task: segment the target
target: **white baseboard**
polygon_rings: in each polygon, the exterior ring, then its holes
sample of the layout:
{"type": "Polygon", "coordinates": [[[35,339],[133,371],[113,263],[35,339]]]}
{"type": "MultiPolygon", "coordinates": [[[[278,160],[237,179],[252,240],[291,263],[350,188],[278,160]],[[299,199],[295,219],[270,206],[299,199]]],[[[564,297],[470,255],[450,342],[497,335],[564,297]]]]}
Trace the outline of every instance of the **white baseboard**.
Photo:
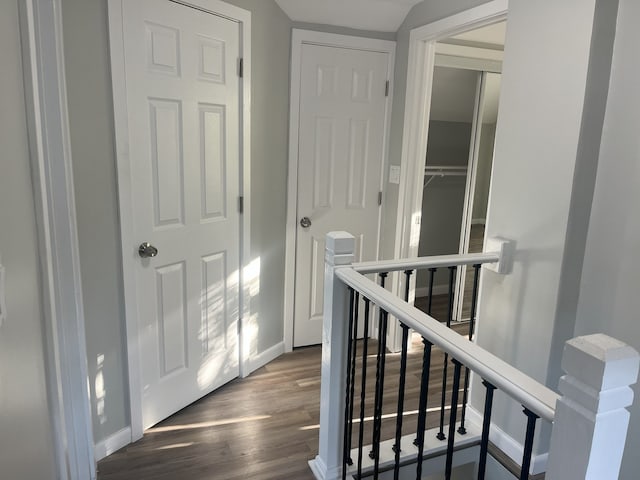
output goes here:
{"type": "MultiPolygon", "coordinates": [[[[433,295],[443,295],[448,293],[449,285],[434,285],[433,290],[433,295]]],[[[415,298],[423,297],[427,297],[429,292],[429,287],[417,287],[415,290],[415,298]]]]}
{"type": "Polygon", "coordinates": [[[116,432],[100,442],[94,445],[94,453],[96,461],[98,461],[106,457],[127,445],[131,443],[132,439],[132,435],[131,428],[128,426],[116,432]]]}
{"type": "Polygon", "coordinates": [[[251,357],[248,362],[248,369],[247,376],[251,373],[275,359],[281,355],[285,353],[285,346],[284,342],[280,342],[261,353],[257,355],[251,357]]]}
{"type": "MultiPolygon", "coordinates": [[[[494,445],[511,458],[516,464],[521,465],[524,449],[523,445],[492,423],[491,426],[489,438],[494,445]]],[[[548,459],[548,452],[543,454],[533,455],[531,462],[530,475],[535,475],[546,472],[546,468],[548,459]]],[[[483,421],[483,417],[479,412],[469,405],[467,405],[467,418],[472,422],[478,425],[482,425],[483,421]]]]}

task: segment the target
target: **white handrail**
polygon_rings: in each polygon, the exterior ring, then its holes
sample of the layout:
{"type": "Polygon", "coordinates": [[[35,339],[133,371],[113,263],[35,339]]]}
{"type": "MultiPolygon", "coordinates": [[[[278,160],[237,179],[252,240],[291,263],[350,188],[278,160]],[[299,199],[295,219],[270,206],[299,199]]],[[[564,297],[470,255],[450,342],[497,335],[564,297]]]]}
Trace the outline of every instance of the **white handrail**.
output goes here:
{"type": "Polygon", "coordinates": [[[355,271],[364,274],[421,269],[468,265],[491,263],[496,263],[500,261],[500,253],[476,253],[474,254],[462,254],[421,257],[399,260],[374,261],[357,263],[353,264],[352,267],[355,271]]]}
{"type": "Polygon", "coordinates": [[[336,268],[335,273],[340,280],[420,334],[425,338],[502,391],[542,418],[552,422],[555,415],[555,408],[559,395],[555,392],[522,372],[443,325],[433,318],[405,302],[367,278],[350,266],[336,268]]]}

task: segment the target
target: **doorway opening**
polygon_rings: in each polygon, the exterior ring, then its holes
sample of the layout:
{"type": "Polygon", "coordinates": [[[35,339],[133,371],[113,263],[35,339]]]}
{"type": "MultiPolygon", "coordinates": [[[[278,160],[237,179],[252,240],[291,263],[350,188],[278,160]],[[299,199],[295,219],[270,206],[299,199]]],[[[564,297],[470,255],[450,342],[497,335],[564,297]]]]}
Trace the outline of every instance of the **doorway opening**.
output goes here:
{"type": "MultiPolygon", "coordinates": [[[[507,1],[495,0],[482,6],[415,29],[411,33],[403,141],[402,162],[394,254],[398,258],[426,255],[470,253],[483,246],[484,238],[482,225],[486,222],[495,129],[506,29],[507,1]],[[449,242],[434,243],[427,238],[442,229],[430,218],[430,207],[434,216],[449,224],[449,242]],[[438,83],[454,92],[439,92],[438,83]],[[445,196],[437,201],[438,190],[445,196]],[[449,202],[441,201],[449,195],[449,202]],[[452,214],[444,215],[447,208],[452,214]]],[[[464,292],[474,285],[466,280],[465,270],[457,272],[453,287],[452,314],[441,319],[462,320],[469,315],[469,301],[464,292]]],[[[410,290],[410,301],[415,301],[418,308],[426,306],[425,276],[414,276],[410,290]]],[[[392,350],[399,351],[401,341],[396,322],[390,328],[388,344],[392,350]]],[[[445,294],[444,312],[449,310],[449,285],[444,286],[441,277],[433,296],[445,294]]],[[[404,290],[403,281],[398,275],[393,281],[392,291],[397,292],[404,290]]]]}
{"type": "MultiPolygon", "coordinates": [[[[499,99],[506,21],[496,23],[440,40],[435,45],[435,64],[433,75],[421,208],[421,219],[418,252],[418,256],[477,253],[483,250],[499,99]]],[[[452,311],[452,321],[470,320],[473,282],[473,268],[462,267],[456,273],[452,311]]],[[[447,302],[450,282],[446,271],[437,272],[432,294],[436,303],[447,302]]],[[[428,272],[419,272],[416,280],[415,301],[417,308],[424,308],[428,301],[428,272]]]]}

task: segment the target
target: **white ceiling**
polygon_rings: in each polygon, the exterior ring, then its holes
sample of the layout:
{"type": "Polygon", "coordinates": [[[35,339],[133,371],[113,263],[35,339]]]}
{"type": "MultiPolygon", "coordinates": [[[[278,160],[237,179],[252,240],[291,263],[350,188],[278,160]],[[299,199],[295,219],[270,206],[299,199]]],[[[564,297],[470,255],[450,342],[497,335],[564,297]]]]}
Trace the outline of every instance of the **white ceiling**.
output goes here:
{"type": "Polygon", "coordinates": [[[364,30],[391,32],[397,31],[411,8],[423,0],[276,0],[277,3],[292,20],[304,22],[340,26],[364,30]]]}

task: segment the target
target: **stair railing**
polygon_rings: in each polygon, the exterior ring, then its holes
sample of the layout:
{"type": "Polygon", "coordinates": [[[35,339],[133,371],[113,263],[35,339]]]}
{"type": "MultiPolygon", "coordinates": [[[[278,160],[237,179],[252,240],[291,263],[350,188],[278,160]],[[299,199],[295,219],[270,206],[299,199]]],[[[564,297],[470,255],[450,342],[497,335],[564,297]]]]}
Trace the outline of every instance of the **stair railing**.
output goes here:
{"type": "Polygon", "coordinates": [[[471,334],[466,338],[384,289],[384,280],[391,271],[405,271],[407,283],[414,269],[476,265],[476,287],[480,264],[489,262],[495,271],[508,272],[509,249],[506,242],[486,242],[499,247],[494,253],[476,254],[360,264],[353,264],[355,239],[347,232],[332,232],[327,236],[326,253],[319,452],[309,465],[318,480],[409,478],[421,479],[424,475],[443,472],[446,480],[451,479],[454,468],[470,460],[460,451],[474,447],[478,450],[473,474],[480,480],[485,478],[493,425],[491,421],[494,393],[500,391],[522,406],[526,431],[522,442],[519,478],[529,479],[537,423],[539,419],[553,424],[546,480],[617,479],[623,452],[633,393],[630,387],[637,379],[640,357],[631,347],[604,335],[583,336],[566,343],[562,366],[567,373],[560,382],[562,396],[470,341],[471,334]],[[417,420],[407,434],[405,391],[407,387],[408,334],[410,329],[420,335],[424,344],[417,411],[417,420]],[[399,320],[403,335],[397,393],[391,403],[385,401],[386,334],[390,315],[399,320]],[[467,408],[469,372],[481,379],[485,392],[483,412],[475,424],[458,421],[458,414],[467,408]],[[431,366],[434,355],[444,356],[444,368],[451,362],[453,372],[443,370],[441,408],[427,409],[431,366]],[[378,348],[375,358],[375,372],[367,372],[373,356],[368,351],[370,325],[378,321],[378,348]],[[395,433],[383,440],[382,418],[395,416],[395,433]],[[373,431],[370,444],[364,433],[366,409],[372,410],[373,431]],[[439,427],[427,429],[429,413],[435,410],[440,416],[439,427]],[[431,471],[425,471],[426,457],[444,460],[430,464],[431,471]],[[364,275],[378,273],[381,286],[364,275]],[[460,396],[463,368],[465,372],[462,402],[460,396]],[[443,421],[447,409],[449,417],[446,434],[443,421]],[[391,414],[383,414],[390,404],[396,407],[391,414]],[[447,377],[451,377],[451,391],[447,391],[447,377]]]}

